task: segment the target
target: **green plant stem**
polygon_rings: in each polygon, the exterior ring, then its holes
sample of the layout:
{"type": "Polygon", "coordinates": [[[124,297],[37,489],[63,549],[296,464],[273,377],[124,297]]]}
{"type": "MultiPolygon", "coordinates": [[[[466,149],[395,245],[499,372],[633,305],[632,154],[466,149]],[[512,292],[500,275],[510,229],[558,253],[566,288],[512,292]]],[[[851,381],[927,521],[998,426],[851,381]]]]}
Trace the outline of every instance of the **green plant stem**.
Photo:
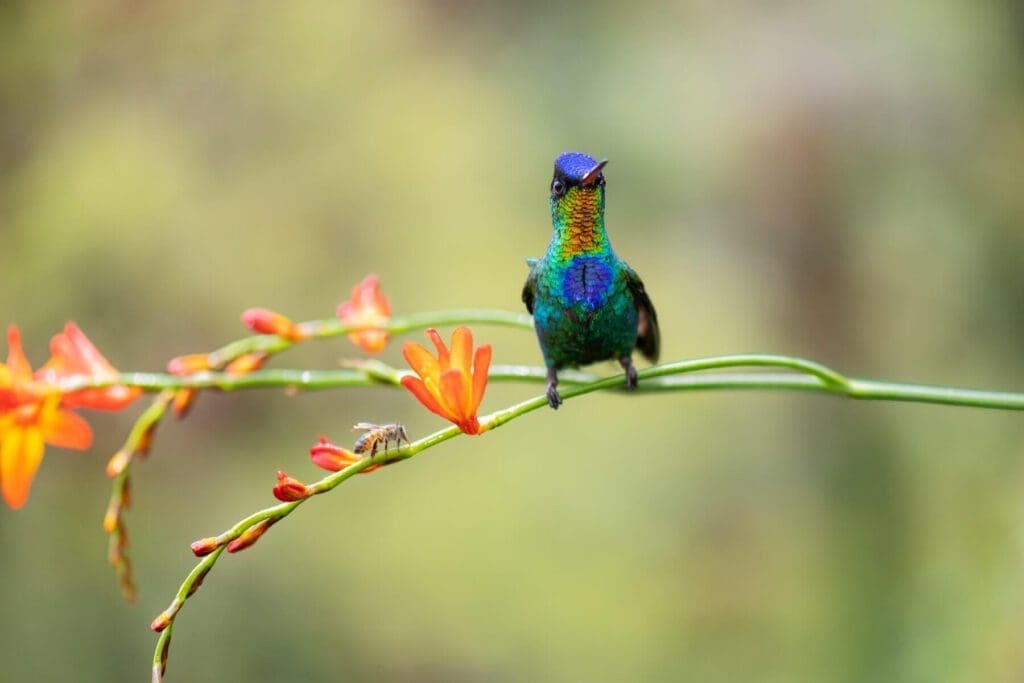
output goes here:
{"type": "MultiPolygon", "coordinates": [[[[495,309],[455,309],[445,311],[425,312],[393,317],[384,325],[368,327],[346,325],[336,318],[308,321],[297,324],[300,328],[309,332],[311,338],[330,338],[366,329],[383,330],[393,334],[398,334],[434,326],[484,324],[533,329],[532,318],[527,314],[495,309]]],[[[255,335],[231,342],[209,354],[210,364],[215,367],[219,367],[233,359],[249,353],[277,353],[291,346],[296,342],[274,335],[255,335]]]]}
{"type": "MultiPolygon", "coordinates": [[[[742,354],[678,361],[650,367],[639,372],[640,383],[636,391],[640,393],[688,390],[724,389],[775,389],[808,391],[838,395],[856,399],[913,402],[1012,410],[1024,410],[1024,393],[985,390],[846,377],[827,367],[801,358],[763,354],[742,354]],[[717,373],[681,378],[680,374],[744,367],[776,368],[795,371],[786,373],[717,373]]],[[[269,369],[238,376],[220,372],[205,372],[184,376],[155,373],[127,373],[101,382],[85,381],[69,382],[61,387],[67,391],[121,384],[139,387],[148,391],[182,388],[212,388],[226,391],[255,388],[291,387],[310,390],[358,386],[397,385],[404,372],[372,360],[372,368],[354,367],[326,370],[269,369]]],[[[489,374],[490,382],[511,382],[542,383],[546,381],[546,369],[534,366],[494,365],[489,374]]],[[[603,379],[593,374],[576,371],[562,371],[559,376],[563,384],[572,385],[608,382],[595,388],[625,389],[620,375],[603,379]]]]}

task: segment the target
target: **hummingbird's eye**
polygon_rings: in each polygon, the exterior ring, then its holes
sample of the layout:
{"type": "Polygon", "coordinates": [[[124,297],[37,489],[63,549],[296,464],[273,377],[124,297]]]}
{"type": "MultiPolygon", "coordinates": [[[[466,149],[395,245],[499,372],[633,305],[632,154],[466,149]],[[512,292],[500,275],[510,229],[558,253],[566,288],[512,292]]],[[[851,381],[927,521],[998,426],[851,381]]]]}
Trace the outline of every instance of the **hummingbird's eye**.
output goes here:
{"type": "Polygon", "coordinates": [[[560,180],[556,179],[552,182],[551,189],[552,196],[556,198],[560,197],[564,194],[566,189],[565,184],[560,180]]]}

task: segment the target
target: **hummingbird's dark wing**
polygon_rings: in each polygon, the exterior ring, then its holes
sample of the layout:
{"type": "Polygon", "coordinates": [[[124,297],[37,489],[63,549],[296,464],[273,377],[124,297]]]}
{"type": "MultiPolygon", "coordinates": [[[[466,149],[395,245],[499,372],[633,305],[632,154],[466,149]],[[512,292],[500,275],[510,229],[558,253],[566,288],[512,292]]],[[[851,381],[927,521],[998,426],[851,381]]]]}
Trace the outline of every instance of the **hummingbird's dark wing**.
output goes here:
{"type": "Polygon", "coordinates": [[[650,362],[656,363],[660,352],[660,333],[655,310],[642,281],[635,271],[623,262],[623,268],[627,279],[627,283],[638,311],[638,332],[636,347],[650,362]]]}
{"type": "Polygon", "coordinates": [[[536,267],[537,259],[526,259],[531,269],[523,288],[522,293],[522,299],[529,313],[533,314],[535,292],[536,274],[536,267]]]}

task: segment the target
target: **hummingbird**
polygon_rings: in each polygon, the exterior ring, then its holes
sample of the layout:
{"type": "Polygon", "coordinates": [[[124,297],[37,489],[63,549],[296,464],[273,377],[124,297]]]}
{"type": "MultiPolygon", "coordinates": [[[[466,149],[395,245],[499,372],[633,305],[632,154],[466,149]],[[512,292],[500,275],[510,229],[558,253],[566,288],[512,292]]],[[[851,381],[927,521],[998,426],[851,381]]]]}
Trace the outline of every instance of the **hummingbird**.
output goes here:
{"type": "Polygon", "coordinates": [[[550,187],[550,205],[553,233],[546,255],[539,259],[527,259],[530,271],[522,292],[522,299],[534,319],[534,325],[547,369],[547,401],[556,410],[562,402],[558,389],[558,370],[610,359],[618,360],[624,371],[628,389],[637,387],[637,372],[631,360],[634,347],[652,362],[656,362],[659,355],[660,335],[655,311],[640,276],[614,253],[605,228],[605,181],[603,170],[607,162],[579,152],[565,152],[556,159],[550,187]]]}

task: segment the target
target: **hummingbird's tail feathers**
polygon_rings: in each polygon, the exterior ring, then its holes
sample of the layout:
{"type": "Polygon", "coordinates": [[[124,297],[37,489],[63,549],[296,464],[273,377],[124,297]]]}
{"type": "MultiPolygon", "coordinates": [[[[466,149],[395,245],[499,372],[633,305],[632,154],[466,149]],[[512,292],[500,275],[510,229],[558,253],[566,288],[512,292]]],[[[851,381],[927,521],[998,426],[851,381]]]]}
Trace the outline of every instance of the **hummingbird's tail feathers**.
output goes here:
{"type": "Polygon", "coordinates": [[[636,347],[651,363],[657,363],[660,351],[660,332],[656,313],[652,303],[639,276],[628,265],[623,263],[629,287],[636,305],[638,314],[638,319],[636,347]]]}

